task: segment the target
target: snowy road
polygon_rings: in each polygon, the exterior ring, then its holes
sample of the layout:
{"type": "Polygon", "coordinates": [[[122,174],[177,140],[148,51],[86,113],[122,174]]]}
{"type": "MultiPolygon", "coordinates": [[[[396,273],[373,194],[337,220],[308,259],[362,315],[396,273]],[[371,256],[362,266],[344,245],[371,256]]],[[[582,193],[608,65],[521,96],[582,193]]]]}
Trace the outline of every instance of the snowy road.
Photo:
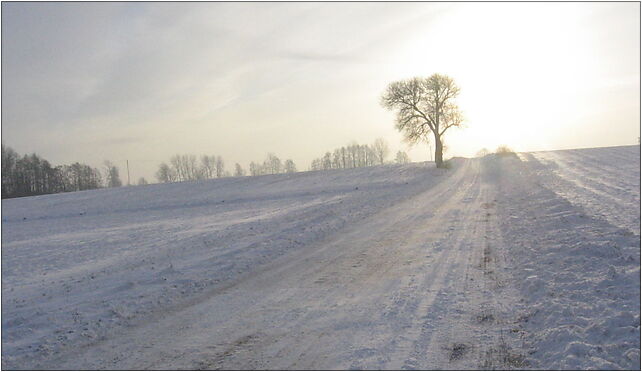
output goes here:
{"type": "MultiPolygon", "coordinates": [[[[40,221],[72,217],[75,201],[45,197],[63,207],[56,210],[33,198],[3,203],[3,369],[479,369],[640,368],[640,258],[639,207],[620,219],[606,218],[595,197],[569,203],[570,186],[553,192],[550,185],[571,185],[547,161],[521,157],[456,160],[449,172],[413,165],[335,172],[223,180],[190,185],[158,185],[149,201],[119,195],[109,197],[132,201],[131,210],[117,209],[115,199],[102,205],[87,203],[85,210],[112,210],[95,216],[85,232],[40,221]],[[197,200],[186,206],[168,200],[179,189],[169,190],[163,205],[149,208],[168,187],[206,188],[217,184],[216,197],[228,201],[208,207],[197,200]],[[99,252],[89,249],[76,265],[63,248],[80,238],[87,243],[110,237],[99,252]],[[58,263],[42,262],[30,231],[36,229],[51,240],[48,250],[57,253],[58,263]],[[140,244],[129,248],[117,237],[137,222],[128,236],[140,244]],[[26,279],[16,267],[33,267],[26,279]],[[156,212],[130,217],[143,207],[156,212]],[[231,203],[240,194],[252,200],[231,203]]],[[[603,191],[620,200],[639,198],[639,189],[629,188],[639,177],[639,157],[627,147],[621,163],[638,162],[638,171],[619,178],[623,186],[603,191]]]]}
{"type": "Polygon", "coordinates": [[[92,346],[70,360],[65,358],[58,365],[64,369],[92,368],[129,369],[342,369],[360,368],[383,369],[418,368],[476,368],[488,363],[501,363],[502,359],[494,352],[508,352],[508,336],[501,338],[502,332],[510,335],[511,312],[502,301],[504,280],[495,269],[502,253],[486,248],[495,235],[492,214],[492,195],[483,188],[479,175],[479,163],[465,162],[452,180],[401,204],[385,210],[329,239],[320,242],[203,296],[194,305],[177,308],[174,312],[127,332],[123,335],[92,346]]]}

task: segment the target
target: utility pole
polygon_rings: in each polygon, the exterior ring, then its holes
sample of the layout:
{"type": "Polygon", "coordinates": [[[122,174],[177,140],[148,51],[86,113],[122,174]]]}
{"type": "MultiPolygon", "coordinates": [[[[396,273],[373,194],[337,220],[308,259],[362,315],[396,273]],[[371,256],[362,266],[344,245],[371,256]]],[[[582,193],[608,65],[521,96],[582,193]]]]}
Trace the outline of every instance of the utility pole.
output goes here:
{"type": "Polygon", "coordinates": [[[128,160],[126,160],[127,168],[127,178],[128,176],[127,182],[128,180],[127,185],[130,186],[130,178],[129,165],[128,160]]]}

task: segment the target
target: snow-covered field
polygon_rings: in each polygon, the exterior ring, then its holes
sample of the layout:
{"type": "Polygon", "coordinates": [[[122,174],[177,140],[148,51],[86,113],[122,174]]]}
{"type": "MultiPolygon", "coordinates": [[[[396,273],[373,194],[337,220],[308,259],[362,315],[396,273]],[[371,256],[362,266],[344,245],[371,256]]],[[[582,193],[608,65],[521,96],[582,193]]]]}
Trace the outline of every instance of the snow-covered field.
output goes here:
{"type": "Polygon", "coordinates": [[[230,178],[192,183],[153,185],[4,200],[2,206],[2,369],[588,369],[640,369],[640,146],[623,147],[534,153],[499,158],[453,159],[451,170],[439,170],[427,163],[257,177],[230,178]]]}

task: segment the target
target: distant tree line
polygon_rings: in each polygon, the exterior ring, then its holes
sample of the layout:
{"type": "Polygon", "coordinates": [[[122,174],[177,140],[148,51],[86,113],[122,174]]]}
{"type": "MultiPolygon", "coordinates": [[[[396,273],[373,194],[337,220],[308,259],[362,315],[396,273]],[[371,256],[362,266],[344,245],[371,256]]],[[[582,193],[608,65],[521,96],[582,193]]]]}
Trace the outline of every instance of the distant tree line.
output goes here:
{"type": "Polygon", "coordinates": [[[214,155],[210,156],[206,155],[201,156],[197,161],[196,155],[180,155],[178,154],[171,157],[169,163],[161,163],[156,174],[157,180],[162,183],[190,181],[208,179],[229,176],[229,173],[225,171],[225,164],[222,157],[214,155]]]}
{"type": "MultiPolygon", "coordinates": [[[[191,181],[232,176],[229,172],[225,170],[225,162],[221,156],[201,156],[197,162],[197,156],[191,155],[175,155],[170,160],[169,164],[165,163],[161,163],[157,172],[156,176],[159,182],[174,182],[191,181]]],[[[289,173],[293,173],[297,171],[295,163],[289,158],[283,162],[273,153],[268,153],[264,162],[251,162],[249,166],[249,175],[254,176],[272,174],[289,173]]],[[[239,163],[235,163],[233,177],[246,176],[246,172],[239,163]]]]}
{"type": "MultiPolygon", "coordinates": [[[[9,198],[94,189],[103,187],[103,177],[98,169],[77,162],[70,165],[53,166],[46,160],[35,154],[21,156],[11,148],[2,144],[2,161],[1,194],[3,199],[9,198]]],[[[119,183],[117,167],[112,167],[115,172],[107,175],[108,182],[119,183]]]]}
{"type": "Polygon", "coordinates": [[[268,153],[265,159],[262,163],[258,162],[251,162],[249,168],[250,166],[250,175],[255,176],[272,174],[291,173],[297,173],[297,168],[292,159],[288,159],[283,162],[273,153],[268,153]]]}
{"type": "MultiPolygon", "coordinates": [[[[170,160],[169,164],[165,163],[161,163],[157,172],[156,177],[160,183],[191,181],[232,176],[238,177],[246,175],[246,172],[239,163],[235,163],[233,174],[225,170],[225,162],[221,156],[210,156],[204,155],[199,158],[193,155],[175,155],[170,160]]],[[[283,162],[273,153],[269,153],[263,162],[251,162],[249,168],[249,175],[254,176],[272,174],[289,173],[293,173],[297,171],[295,163],[289,158],[283,162]]]]}
{"type": "MultiPolygon", "coordinates": [[[[103,171],[77,162],[70,165],[53,166],[46,160],[35,154],[21,156],[11,148],[2,144],[2,198],[9,198],[94,189],[105,187],[122,187],[118,167],[109,161],[105,161],[103,171]]],[[[273,153],[269,153],[262,162],[251,162],[247,173],[239,163],[235,163],[233,174],[225,170],[225,162],[221,156],[213,155],[204,155],[198,158],[194,155],[175,155],[170,158],[169,163],[161,163],[156,173],[157,180],[162,183],[200,180],[233,176],[237,177],[246,175],[254,176],[298,172],[296,165],[291,158],[283,161],[273,153]]],[[[327,152],[324,157],[313,161],[311,170],[355,168],[385,163],[389,151],[386,142],[382,139],[378,139],[371,145],[360,145],[355,142],[347,146],[335,149],[333,153],[327,152]]],[[[395,159],[396,163],[406,163],[410,161],[406,153],[399,150],[395,159]]],[[[137,185],[148,185],[147,180],[142,176],[138,181],[137,185]]]]}
{"type": "MultiPolygon", "coordinates": [[[[318,170],[341,169],[362,167],[385,164],[389,153],[389,148],[387,142],[381,138],[377,138],[372,145],[361,145],[355,142],[340,148],[336,148],[331,152],[326,152],[322,157],[314,159],[310,166],[310,170],[318,170]]],[[[398,163],[408,163],[410,160],[405,152],[398,151],[395,161],[398,163]]]]}
{"type": "Polygon", "coordinates": [[[400,150],[400,151],[397,152],[395,159],[395,163],[400,164],[405,164],[410,163],[410,159],[406,152],[400,150]]]}
{"type": "Polygon", "coordinates": [[[334,149],[332,152],[327,152],[321,157],[313,160],[309,170],[318,170],[341,169],[353,168],[383,164],[388,154],[388,146],[384,139],[379,138],[371,145],[360,145],[354,141],[349,145],[334,149]]]}
{"type": "Polygon", "coordinates": [[[170,182],[180,182],[206,179],[225,176],[224,162],[221,156],[209,156],[205,155],[198,159],[193,155],[177,155],[171,157],[169,163],[161,163],[157,172],[156,177],[158,181],[163,183],[170,182]]]}

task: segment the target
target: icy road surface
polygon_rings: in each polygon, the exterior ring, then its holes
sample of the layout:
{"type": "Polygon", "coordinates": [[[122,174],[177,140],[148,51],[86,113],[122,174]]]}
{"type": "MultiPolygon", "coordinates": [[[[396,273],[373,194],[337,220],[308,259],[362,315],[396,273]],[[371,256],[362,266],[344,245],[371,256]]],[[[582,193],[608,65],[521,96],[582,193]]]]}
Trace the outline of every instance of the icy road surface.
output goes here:
{"type": "Polygon", "coordinates": [[[515,157],[454,160],[451,170],[438,170],[428,163],[285,175],[221,179],[194,183],[143,186],[6,200],[2,204],[2,369],[604,369],[640,369],[640,146],[525,154],[515,157]]]}

